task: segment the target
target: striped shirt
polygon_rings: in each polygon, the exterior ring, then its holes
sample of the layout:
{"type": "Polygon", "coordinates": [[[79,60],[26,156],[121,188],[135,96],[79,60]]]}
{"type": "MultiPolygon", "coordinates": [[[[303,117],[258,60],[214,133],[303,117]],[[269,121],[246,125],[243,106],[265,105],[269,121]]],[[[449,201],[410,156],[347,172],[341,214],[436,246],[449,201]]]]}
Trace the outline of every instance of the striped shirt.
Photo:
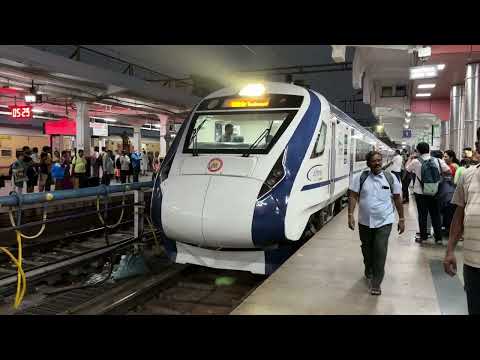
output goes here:
{"type": "Polygon", "coordinates": [[[463,248],[464,258],[464,263],[473,267],[480,268],[480,168],[473,166],[464,171],[458,182],[457,187],[452,199],[452,203],[458,206],[465,208],[464,225],[464,244],[463,248]]]}

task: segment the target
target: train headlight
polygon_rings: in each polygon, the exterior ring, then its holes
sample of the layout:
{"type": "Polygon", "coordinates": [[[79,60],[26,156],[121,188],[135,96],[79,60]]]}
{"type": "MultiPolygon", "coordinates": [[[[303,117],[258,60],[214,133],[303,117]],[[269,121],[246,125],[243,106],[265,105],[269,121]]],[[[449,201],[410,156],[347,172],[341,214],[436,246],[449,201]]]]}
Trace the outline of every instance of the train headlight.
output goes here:
{"type": "Polygon", "coordinates": [[[252,96],[250,97],[262,96],[265,92],[265,88],[263,84],[249,84],[244,87],[244,89],[243,87],[239,93],[240,96],[252,96]]]}
{"type": "Polygon", "coordinates": [[[274,186],[277,180],[277,178],[276,177],[272,177],[268,179],[267,178],[266,183],[272,187],[274,186]]]}
{"type": "Polygon", "coordinates": [[[280,169],[274,169],[273,174],[274,177],[280,178],[284,175],[283,168],[283,167],[280,169]]]}
{"type": "Polygon", "coordinates": [[[283,163],[284,151],[282,153],[276,162],[269,174],[266,180],[262,186],[258,195],[257,198],[258,199],[262,197],[270,191],[284,178],[285,174],[283,163]]]}

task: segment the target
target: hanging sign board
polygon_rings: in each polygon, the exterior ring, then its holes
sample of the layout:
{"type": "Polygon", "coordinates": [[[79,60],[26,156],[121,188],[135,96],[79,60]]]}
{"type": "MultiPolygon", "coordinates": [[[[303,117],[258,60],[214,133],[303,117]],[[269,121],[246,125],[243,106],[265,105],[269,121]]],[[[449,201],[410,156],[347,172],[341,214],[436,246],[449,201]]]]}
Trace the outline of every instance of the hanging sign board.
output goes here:
{"type": "Polygon", "coordinates": [[[108,125],[104,123],[102,123],[90,122],[90,128],[92,128],[93,132],[93,136],[106,137],[108,137],[108,125]]]}
{"type": "Polygon", "coordinates": [[[410,138],[412,137],[412,133],[411,129],[403,129],[403,138],[410,138]]]}
{"type": "Polygon", "coordinates": [[[76,135],[76,121],[65,118],[55,121],[46,121],[44,124],[44,134],[49,135],[76,135]]]}

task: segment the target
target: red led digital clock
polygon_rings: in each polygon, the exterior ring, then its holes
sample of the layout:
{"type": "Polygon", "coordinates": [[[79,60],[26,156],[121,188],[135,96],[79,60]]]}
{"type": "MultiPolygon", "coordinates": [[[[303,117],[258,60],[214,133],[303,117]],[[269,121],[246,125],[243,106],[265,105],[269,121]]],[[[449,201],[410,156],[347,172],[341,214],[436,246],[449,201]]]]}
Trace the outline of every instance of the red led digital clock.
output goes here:
{"type": "Polygon", "coordinates": [[[32,106],[10,106],[11,115],[13,118],[17,118],[28,119],[32,118],[33,114],[32,110],[32,106]]]}

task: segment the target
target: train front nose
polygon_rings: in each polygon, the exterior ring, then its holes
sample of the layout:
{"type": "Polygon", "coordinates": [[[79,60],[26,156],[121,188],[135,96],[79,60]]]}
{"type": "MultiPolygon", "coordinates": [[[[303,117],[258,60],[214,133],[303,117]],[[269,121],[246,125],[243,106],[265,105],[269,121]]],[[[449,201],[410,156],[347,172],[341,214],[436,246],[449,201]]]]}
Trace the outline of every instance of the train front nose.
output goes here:
{"type": "Polygon", "coordinates": [[[169,178],[162,204],[162,226],[167,237],[174,240],[211,248],[253,248],[252,237],[252,220],[257,196],[262,184],[259,180],[244,177],[205,175],[190,175],[169,178]]]}

